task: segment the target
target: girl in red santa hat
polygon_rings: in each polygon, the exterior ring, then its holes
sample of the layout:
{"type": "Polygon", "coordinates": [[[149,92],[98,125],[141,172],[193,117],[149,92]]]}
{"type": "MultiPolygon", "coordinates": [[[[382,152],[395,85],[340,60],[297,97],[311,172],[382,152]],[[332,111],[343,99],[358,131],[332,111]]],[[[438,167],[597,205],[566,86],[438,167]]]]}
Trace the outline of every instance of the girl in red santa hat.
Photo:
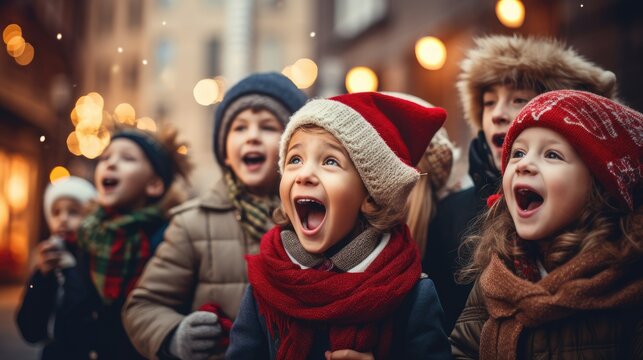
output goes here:
{"type": "Polygon", "coordinates": [[[225,357],[233,359],[325,359],[450,358],[449,344],[441,325],[442,310],[432,281],[422,276],[420,255],[404,222],[404,211],[407,195],[420,176],[414,167],[422,156],[432,137],[446,119],[446,113],[441,108],[431,108],[394,97],[377,93],[357,93],[310,101],[293,116],[281,138],[279,164],[282,177],[280,184],[281,207],[275,214],[277,225],[262,238],[260,254],[248,257],[249,288],[244,297],[230,336],[231,345],[225,357]]]}
{"type": "Polygon", "coordinates": [[[561,90],[545,93],[531,100],[518,114],[506,136],[502,153],[503,180],[500,196],[486,213],[480,233],[466,240],[474,249],[471,262],[460,274],[476,281],[467,303],[450,337],[454,357],[488,359],[543,358],[570,359],[589,358],[630,359],[643,357],[643,271],[643,214],[641,210],[643,177],[643,114],[600,96],[582,91],[561,90]]]}

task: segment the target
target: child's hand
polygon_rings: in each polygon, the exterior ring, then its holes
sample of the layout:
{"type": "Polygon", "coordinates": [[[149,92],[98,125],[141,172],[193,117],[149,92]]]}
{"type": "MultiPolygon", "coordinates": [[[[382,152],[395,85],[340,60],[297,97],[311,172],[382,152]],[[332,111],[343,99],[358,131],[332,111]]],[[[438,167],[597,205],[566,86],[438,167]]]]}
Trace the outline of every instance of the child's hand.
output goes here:
{"type": "Polygon", "coordinates": [[[36,268],[44,275],[49,274],[53,269],[59,268],[63,253],[58,244],[55,242],[48,240],[40,243],[37,247],[36,264],[36,268]]]}
{"type": "Polygon", "coordinates": [[[374,357],[372,353],[362,353],[352,350],[346,349],[341,350],[337,350],[332,352],[330,351],[325,351],[325,356],[326,360],[374,360],[374,357]]]}

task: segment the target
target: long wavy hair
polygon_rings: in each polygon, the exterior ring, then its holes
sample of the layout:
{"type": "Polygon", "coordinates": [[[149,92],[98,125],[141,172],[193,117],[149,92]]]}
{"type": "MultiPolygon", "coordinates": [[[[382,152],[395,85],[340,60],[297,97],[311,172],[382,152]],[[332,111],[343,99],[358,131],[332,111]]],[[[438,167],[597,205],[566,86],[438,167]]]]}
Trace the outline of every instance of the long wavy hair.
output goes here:
{"type": "MultiPolygon", "coordinates": [[[[598,182],[594,181],[592,189],[588,196],[586,205],[581,212],[577,220],[570,224],[551,240],[551,243],[542,257],[544,267],[549,271],[565,263],[578,254],[597,248],[612,254],[614,264],[621,264],[639,261],[643,252],[643,210],[641,205],[632,211],[617,203],[602,187],[598,182]]],[[[503,195],[495,204],[476,220],[474,226],[479,230],[465,239],[459,250],[460,262],[465,266],[456,273],[456,280],[460,283],[469,283],[475,280],[488,265],[494,253],[506,262],[516,256],[533,253],[538,244],[533,241],[520,241],[503,195]]]]}

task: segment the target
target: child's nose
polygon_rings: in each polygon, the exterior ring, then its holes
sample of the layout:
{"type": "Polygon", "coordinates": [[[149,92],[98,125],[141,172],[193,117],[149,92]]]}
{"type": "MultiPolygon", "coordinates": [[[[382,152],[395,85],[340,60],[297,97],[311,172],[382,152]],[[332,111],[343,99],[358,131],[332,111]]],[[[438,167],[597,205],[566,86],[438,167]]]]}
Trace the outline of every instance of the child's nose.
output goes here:
{"type": "Polygon", "coordinates": [[[520,174],[534,174],[537,172],[537,168],[534,163],[532,157],[528,155],[525,155],[517,164],[516,168],[516,172],[520,174]]]}
{"type": "Polygon", "coordinates": [[[498,102],[492,113],[492,122],[497,125],[510,123],[512,120],[509,115],[509,112],[507,106],[504,102],[498,102]]]}
{"type": "Polygon", "coordinates": [[[298,172],[295,180],[298,185],[314,185],[318,184],[318,179],[315,174],[315,172],[312,165],[305,165],[300,168],[298,172]]]}
{"type": "Polygon", "coordinates": [[[247,141],[250,142],[259,142],[260,140],[260,130],[258,126],[249,126],[247,134],[248,134],[247,141]]]}

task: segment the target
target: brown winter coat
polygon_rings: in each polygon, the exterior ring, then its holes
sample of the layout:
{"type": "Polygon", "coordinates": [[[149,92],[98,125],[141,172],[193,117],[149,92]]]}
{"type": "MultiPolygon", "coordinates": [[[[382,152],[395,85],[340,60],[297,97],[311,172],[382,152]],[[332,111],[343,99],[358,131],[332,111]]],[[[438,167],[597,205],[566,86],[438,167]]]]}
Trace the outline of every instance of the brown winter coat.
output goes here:
{"type": "Polygon", "coordinates": [[[567,263],[556,269],[545,278],[536,283],[521,279],[511,273],[495,255],[470,293],[467,303],[450,337],[454,358],[530,359],[549,358],[554,359],[603,358],[610,359],[641,358],[643,354],[643,307],[640,300],[643,287],[640,270],[640,261],[632,267],[618,267],[609,264],[607,251],[589,251],[575,257],[567,263]]]}
{"type": "Polygon", "coordinates": [[[124,307],[123,318],[125,328],[132,342],[139,352],[149,358],[155,358],[164,340],[186,315],[207,303],[215,303],[221,305],[224,312],[233,319],[237,316],[240,301],[247,284],[245,254],[258,252],[258,243],[246,238],[236,218],[236,211],[227,197],[223,183],[219,183],[215,190],[203,197],[186,202],[172,211],[172,221],[165,234],[164,240],[147,266],[137,286],[130,295],[124,307]]]}

